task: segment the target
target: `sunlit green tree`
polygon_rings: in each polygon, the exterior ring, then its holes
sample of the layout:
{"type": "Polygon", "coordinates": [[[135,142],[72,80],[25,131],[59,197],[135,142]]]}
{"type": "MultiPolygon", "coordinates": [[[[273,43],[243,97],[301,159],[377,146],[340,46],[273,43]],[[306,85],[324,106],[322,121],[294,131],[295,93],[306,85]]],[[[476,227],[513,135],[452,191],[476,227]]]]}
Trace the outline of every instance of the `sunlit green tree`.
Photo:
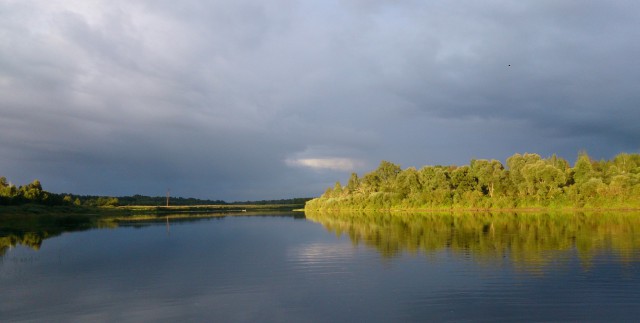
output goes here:
{"type": "Polygon", "coordinates": [[[502,163],[496,160],[472,160],[470,164],[471,172],[477,179],[478,189],[493,198],[496,190],[500,191],[502,187],[502,184],[506,178],[506,174],[502,163]]]}
{"type": "Polygon", "coordinates": [[[585,183],[594,176],[594,173],[592,163],[589,157],[586,152],[581,152],[577,160],[573,169],[573,176],[574,182],[578,185],[585,183]]]}
{"type": "Polygon", "coordinates": [[[348,192],[353,193],[357,192],[358,190],[360,185],[360,181],[358,177],[357,173],[352,173],[348,181],[346,188],[348,192]]]}

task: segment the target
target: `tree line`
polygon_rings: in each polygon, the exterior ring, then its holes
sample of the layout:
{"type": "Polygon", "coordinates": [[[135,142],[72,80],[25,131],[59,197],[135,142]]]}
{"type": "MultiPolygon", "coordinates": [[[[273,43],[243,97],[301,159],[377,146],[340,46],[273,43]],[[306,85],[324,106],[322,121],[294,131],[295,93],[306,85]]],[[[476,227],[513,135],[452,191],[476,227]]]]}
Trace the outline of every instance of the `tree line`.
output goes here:
{"type": "MultiPolygon", "coordinates": [[[[48,192],[42,189],[40,181],[36,179],[31,183],[25,185],[17,186],[9,183],[5,177],[0,177],[0,205],[10,205],[37,204],[53,206],[65,205],[69,206],[88,207],[109,207],[134,205],[147,206],[165,206],[167,201],[165,197],[155,197],[139,195],[116,197],[109,196],[81,195],[66,193],[59,194],[48,192]]],[[[174,197],[170,197],[170,205],[221,205],[228,204],[222,200],[204,200],[192,198],[174,197]]]]}
{"type": "Polygon", "coordinates": [[[248,201],[239,201],[228,203],[234,205],[293,205],[304,205],[308,201],[313,198],[291,198],[289,199],[266,200],[248,201]]]}
{"type": "Polygon", "coordinates": [[[0,178],[0,205],[13,205],[38,204],[52,206],[58,206],[62,205],[71,206],[97,207],[118,206],[119,202],[118,198],[106,196],[85,196],[69,194],[59,194],[53,193],[43,190],[42,186],[39,180],[35,180],[29,184],[17,186],[11,183],[4,176],[0,178]]]}
{"type": "MultiPolygon", "coordinates": [[[[136,194],[132,196],[123,196],[118,198],[120,205],[129,205],[152,206],[165,206],[167,201],[166,197],[158,196],[154,197],[136,194]]],[[[177,206],[200,205],[224,205],[228,203],[221,200],[200,199],[192,198],[174,197],[170,197],[170,205],[177,206]]]]}
{"type": "MultiPolygon", "coordinates": [[[[58,194],[45,191],[42,187],[40,181],[36,179],[31,183],[25,185],[17,186],[11,183],[4,177],[0,177],[0,205],[12,205],[37,204],[55,206],[62,205],[84,207],[93,207],[138,206],[162,206],[166,205],[167,201],[165,196],[151,196],[139,195],[114,197],[108,196],[81,195],[66,193],[58,194]]],[[[170,197],[170,206],[177,206],[204,205],[233,205],[237,204],[254,205],[272,205],[297,204],[301,205],[312,198],[297,198],[274,200],[246,201],[240,202],[227,202],[223,200],[198,199],[194,198],[174,197],[170,197]]]]}
{"type": "Polygon", "coordinates": [[[410,167],[403,170],[399,165],[383,160],[377,169],[360,177],[354,172],[344,187],[339,181],[323,193],[320,197],[307,202],[305,209],[394,209],[504,208],[554,207],[640,208],[640,155],[622,153],[609,160],[596,161],[590,158],[586,152],[581,152],[573,166],[566,160],[555,155],[545,158],[533,153],[516,154],[506,159],[506,167],[498,160],[475,159],[465,166],[425,166],[419,169],[410,167]]]}
{"type": "Polygon", "coordinates": [[[43,190],[40,181],[36,179],[29,184],[17,186],[11,183],[4,176],[0,178],[0,205],[17,205],[29,203],[54,204],[60,203],[62,200],[58,200],[56,195],[43,190]]]}

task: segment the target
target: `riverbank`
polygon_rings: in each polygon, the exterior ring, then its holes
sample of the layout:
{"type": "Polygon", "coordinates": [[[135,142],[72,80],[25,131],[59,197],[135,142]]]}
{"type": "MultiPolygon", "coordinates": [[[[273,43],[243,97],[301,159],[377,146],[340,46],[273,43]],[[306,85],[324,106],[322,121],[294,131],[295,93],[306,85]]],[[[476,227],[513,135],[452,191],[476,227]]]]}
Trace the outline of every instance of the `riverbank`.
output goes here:
{"type": "Polygon", "coordinates": [[[625,212],[640,211],[640,207],[560,207],[524,207],[520,208],[516,207],[502,208],[478,208],[456,207],[451,207],[447,208],[305,208],[300,211],[307,212],[392,212],[409,212],[427,213],[450,212],[497,212],[501,213],[508,212],[524,212],[528,213],[549,212],[593,212],[608,211],[617,212],[615,211],[625,212]]]}
{"type": "Polygon", "coordinates": [[[258,211],[289,211],[300,208],[302,205],[297,204],[265,205],[203,205],[181,206],[123,206],[91,207],[62,205],[50,206],[35,203],[19,205],[0,206],[0,218],[4,215],[85,215],[108,216],[131,216],[144,214],[151,215],[176,214],[228,213],[240,213],[258,211]]]}

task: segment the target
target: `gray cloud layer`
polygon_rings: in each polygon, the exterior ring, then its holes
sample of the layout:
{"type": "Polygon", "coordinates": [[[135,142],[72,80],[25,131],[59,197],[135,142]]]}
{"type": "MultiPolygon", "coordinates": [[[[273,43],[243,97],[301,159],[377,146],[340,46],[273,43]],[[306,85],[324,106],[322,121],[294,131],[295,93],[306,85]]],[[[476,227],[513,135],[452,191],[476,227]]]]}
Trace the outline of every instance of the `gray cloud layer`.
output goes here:
{"type": "Polygon", "coordinates": [[[345,180],[350,171],[366,172],[384,158],[408,166],[467,163],[470,158],[505,158],[516,152],[558,153],[572,161],[581,148],[598,158],[609,158],[622,151],[639,152],[640,52],[640,4],[633,1],[427,1],[177,1],[20,1],[0,2],[0,154],[1,173],[17,183],[39,178],[50,191],[95,194],[163,194],[168,186],[178,195],[235,200],[317,195],[335,179],[345,180]]]}

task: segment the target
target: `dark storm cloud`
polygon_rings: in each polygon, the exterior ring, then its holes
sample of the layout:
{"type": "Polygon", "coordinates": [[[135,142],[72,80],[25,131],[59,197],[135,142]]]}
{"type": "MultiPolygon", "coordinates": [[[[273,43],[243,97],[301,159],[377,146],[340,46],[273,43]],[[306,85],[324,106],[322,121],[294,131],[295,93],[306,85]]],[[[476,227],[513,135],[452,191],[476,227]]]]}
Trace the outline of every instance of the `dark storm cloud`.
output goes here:
{"type": "Polygon", "coordinates": [[[516,152],[558,153],[572,161],[581,148],[598,158],[609,158],[620,151],[637,152],[640,132],[634,122],[640,118],[640,65],[634,63],[640,55],[640,25],[635,16],[640,6],[632,1],[597,2],[593,1],[429,1],[243,1],[46,1],[4,1],[0,6],[0,139],[2,175],[20,184],[38,177],[48,190],[96,194],[163,194],[168,186],[178,195],[229,199],[278,198],[318,194],[337,179],[346,180],[350,171],[366,172],[384,158],[406,166],[467,163],[470,158],[505,158],[516,152]]]}

